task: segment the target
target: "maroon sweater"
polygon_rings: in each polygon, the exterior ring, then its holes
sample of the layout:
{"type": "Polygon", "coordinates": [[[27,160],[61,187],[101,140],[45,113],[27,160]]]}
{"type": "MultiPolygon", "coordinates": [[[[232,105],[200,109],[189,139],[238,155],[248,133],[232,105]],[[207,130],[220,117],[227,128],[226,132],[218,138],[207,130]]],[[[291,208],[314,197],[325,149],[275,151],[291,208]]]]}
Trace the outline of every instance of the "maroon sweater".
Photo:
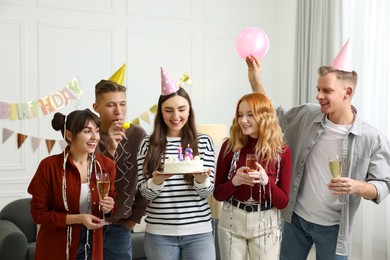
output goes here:
{"type": "MultiPolygon", "coordinates": [[[[269,191],[271,190],[272,200],[272,205],[279,209],[283,209],[288,205],[290,185],[292,172],[292,161],[289,147],[286,147],[285,151],[281,155],[279,179],[278,183],[276,184],[277,163],[268,166],[265,170],[269,178],[269,182],[265,187],[265,195],[263,190],[262,193],[262,205],[265,205],[266,200],[269,204],[270,199],[270,195],[269,191]]],[[[232,179],[228,179],[228,174],[230,167],[234,152],[230,151],[226,156],[225,153],[228,141],[227,139],[223,144],[218,158],[216,174],[214,196],[217,201],[227,201],[232,195],[236,200],[245,201],[250,197],[250,186],[246,185],[242,185],[235,187],[232,183],[232,179]]],[[[239,159],[236,165],[236,170],[245,165],[246,161],[246,154],[250,153],[254,153],[257,140],[252,138],[248,137],[248,143],[241,149],[239,159]]],[[[259,185],[255,185],[253,188],[253,197],[257,202],[259,199],[259,185]]]]}

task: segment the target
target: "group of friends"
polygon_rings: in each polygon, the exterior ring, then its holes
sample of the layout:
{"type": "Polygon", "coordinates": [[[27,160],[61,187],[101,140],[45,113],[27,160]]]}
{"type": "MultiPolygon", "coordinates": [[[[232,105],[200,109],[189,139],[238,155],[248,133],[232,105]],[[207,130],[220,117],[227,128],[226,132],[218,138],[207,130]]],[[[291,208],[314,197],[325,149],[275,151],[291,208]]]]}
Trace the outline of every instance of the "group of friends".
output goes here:
{"type": "Polygon", "coordinates": [[[261,81],[261,63],[254,57],[247,57],[248,77],[253,92],[242,96],[237,103],[229,137],[223,143],[216,163],[213,142],[208,135],[197,132],[194,110],[188,93],[173,82],[161,68],[162,85],[152,133],[148,136],[142,128],[133,124],[127,129],[122,128],[127,112],[126,87],[111,80],[102,80],[95,86],[95,102],[92,107],[98,115],[87,109],[74,111],[67,115],[56,113],[52,121],[53,129],[61,132],[68,145],[62,153],[48,157],[42,160],[28,188],[31,195],[31,213],[34,221],[40,225],[36,243],[36,259],[132,259],[131,231],[146,213],[144,248],[148,260],[216,259],[212,217],[207,198],[212,195],[223,204],[217,229],[220,256],[222,260],[235,259],[306,259],[314,243],[317,259],[348,259],[351,226],[361,198],[380,203],[390,192],[390,143],[384,135],[361,119],[351,101],[356,89],[357,73],[336,63],[318,68],[317,97],[319,104],[305,104],[286,110],[272,102],[267,96],[261,81]],[[205,171],[189,174],[163,174],[164,159],[177,155],[178,147],[190,147],[204,162],[205,171]],[[332,178],[329,173],[328,154],[339,154],[342,167],[342,177],[332,178]],[[97,173],[109,173],[110,188],[106,197],[98,198],[97,173]],[[256,170],[245,165],[247,154],[257,154],[256,170]],[[344,205],[334,205],[335,195],[339,196],[344,205]],[[103,217],[111,224],[103,226],[103,217]]]}

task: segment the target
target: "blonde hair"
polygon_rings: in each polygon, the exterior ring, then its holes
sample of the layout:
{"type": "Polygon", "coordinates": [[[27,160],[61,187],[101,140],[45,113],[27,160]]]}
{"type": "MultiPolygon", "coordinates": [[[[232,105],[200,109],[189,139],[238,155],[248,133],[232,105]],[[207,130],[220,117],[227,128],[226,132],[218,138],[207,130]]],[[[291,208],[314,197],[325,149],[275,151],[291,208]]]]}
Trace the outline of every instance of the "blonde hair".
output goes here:
{"type": "Polygon", "coordinates": [[[230,129],[230,138],[227,146],[226,153],[230,151],[237,151],[243,148],[247,144],[248,136],[244,135],[238,123],[239,109],[239,105],[244,101],[248,102],[250,108],[253,114],[254,119],[259,127],[259,137],[255,147],[255,151],[260,157],[264,167],[276,160],[276,156],[284,151],[285,147],[285,143],[283,140],[282,131],[272,102],[264,95],[260,93],[252,93],[243,96],[238,102],[232,125],[230,129]]]}
{"type": "Polygon", "coordinates": [[[318,75],[322,77],[322,76],[326,76],[326,75],[331,73],[335,73],[337,79],[348,84],[349,84],[355,89],[357,84],[358,78],[357,72],[353,71],[350,72],[339,70],[331,66],[322,66],[318,68],[318,75]]]}

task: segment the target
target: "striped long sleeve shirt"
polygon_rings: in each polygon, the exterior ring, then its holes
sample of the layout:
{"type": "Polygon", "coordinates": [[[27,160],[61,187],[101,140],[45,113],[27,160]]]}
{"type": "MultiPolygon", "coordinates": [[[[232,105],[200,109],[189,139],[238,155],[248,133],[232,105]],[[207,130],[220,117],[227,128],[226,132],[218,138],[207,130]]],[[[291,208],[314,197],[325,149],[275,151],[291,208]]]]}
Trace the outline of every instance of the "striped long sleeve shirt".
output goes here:
{"type": "MultiPolygon", "coordinates": [[[[214,187],[215,155],[212,139],[207,135],[203,134],[198,134],[198,149],[200,158],[203,160],[205,168],[211,168],[211,172],[208,179],[205,183],[199,184],[195,182],[193,186],[191,186],[185,182],[183,174],[176,174],[166,180],[160,185],[153,184],[152,179],[145,179],[143,175],[143,163],[149,147],[149,137],[145,137],[141,143],[138,155],[138,187],[144,197],[152,202],[146,208],[146,232],[153,234],[178,236],[198,234],[204,233],[212,231],[210,206],[207,201],[207,197],[212,194],[214,187]]],[[[170,156],[178,156],[177,148],[181,145],[180,138],[174,138],[168,137],[166,147],[165,158],[162,158],[162,165],[164,160],[170,156]]]]}

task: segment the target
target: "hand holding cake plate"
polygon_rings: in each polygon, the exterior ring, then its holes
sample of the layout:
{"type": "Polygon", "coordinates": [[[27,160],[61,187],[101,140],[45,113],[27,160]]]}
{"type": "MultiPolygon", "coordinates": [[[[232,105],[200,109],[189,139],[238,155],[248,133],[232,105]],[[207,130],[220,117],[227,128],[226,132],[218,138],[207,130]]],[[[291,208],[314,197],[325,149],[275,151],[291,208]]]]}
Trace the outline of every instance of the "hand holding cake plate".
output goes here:
{"type": "Polygon", "coordinates": [[[162,172],[158,171],[154,171],[152,174],[153,178],[152,177],[152,182],[156,185],[160,185],[167,179],[173,176],[173,174],[165,174],[162,172]]]}
{"type": "Polygon", "coordinates": [[[203,183],[208,179],[211,172],[211,169],[209,168],[207,168],[206,171],[203,172],[199,172],[193,173],[194,179],[194,181],[198,183],[198,184],[202,184],[203,183]]]}

